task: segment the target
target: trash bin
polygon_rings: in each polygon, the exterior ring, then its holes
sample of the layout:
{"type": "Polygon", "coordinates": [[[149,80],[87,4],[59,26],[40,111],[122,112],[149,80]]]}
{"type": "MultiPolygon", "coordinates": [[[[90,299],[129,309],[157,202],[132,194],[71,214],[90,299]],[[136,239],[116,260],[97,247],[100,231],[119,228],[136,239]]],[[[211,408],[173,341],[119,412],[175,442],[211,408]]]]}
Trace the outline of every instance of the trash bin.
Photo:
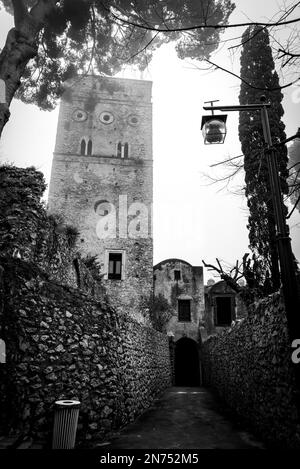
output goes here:
{"type": "Polygon", "coordinates": [[[53,434],[52,449],[74,449],[78,419],[80,403],[80,401],[72,400],[60,400],[55,402],[55,410],[54,421],[53,434]]]}

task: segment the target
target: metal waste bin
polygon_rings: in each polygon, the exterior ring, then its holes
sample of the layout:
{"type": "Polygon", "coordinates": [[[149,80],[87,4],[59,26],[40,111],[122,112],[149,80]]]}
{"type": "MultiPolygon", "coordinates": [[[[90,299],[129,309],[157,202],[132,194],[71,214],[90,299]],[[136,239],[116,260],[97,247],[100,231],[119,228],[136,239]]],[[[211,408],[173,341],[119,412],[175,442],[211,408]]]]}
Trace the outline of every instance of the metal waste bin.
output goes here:
{"type": "Polygon", "coordinates": [[[74,449],[78,419],[80,403],[80,401],[72,400],[60,400],[55,402],[55,410],[54,421],[53,434],[52,449],[74,449]]]}

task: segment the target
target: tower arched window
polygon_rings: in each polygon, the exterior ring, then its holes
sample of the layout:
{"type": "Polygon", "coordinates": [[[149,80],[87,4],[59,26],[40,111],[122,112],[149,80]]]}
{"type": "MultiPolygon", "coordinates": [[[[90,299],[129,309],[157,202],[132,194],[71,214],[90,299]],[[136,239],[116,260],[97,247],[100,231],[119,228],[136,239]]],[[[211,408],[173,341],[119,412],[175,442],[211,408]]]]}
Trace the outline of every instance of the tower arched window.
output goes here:
{"type": "Polygon", "coordinates": [[[129,147],[127,141],[124,146],[124,158],[128,158],[128,155],[129,151],[128,153],[129,147]]]}
{"type": "Polygon", "coordinates": [[[85,139],[82,139],[81,142],[80,153],[81,155],[85,155],[86,153],[86,144],[85,139]]]}
{"type": "Polygon", "coordinates": [[[120,142],[118,142],[117,147],[117,157],[120,158],[128,158],[129,156],[129,145],[127,141],[125,144],[123,144],[120,142]]]}
{"type": "Polygon", "coordinates": [[[87,155],[90,155],[88,156],[92,155],[92,142],[91,138],[88,142],[87,149],[87,155]]]}
{"type": "Polygon", "coordinates": [[[117,157],[121,157],[122,150],[122,146],[120,141],[117,145],[117,157]]]}

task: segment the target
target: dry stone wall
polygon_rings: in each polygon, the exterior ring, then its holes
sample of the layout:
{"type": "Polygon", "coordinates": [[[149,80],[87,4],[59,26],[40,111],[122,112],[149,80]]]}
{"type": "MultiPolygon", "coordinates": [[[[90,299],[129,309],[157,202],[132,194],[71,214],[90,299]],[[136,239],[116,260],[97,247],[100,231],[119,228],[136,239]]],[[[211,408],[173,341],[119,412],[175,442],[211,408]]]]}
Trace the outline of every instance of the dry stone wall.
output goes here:
{"type": "Polygon", "coordinates": [[[125,315],[116,314],[110,307],[68,286],[63,286],[48,280],[44,273],[33,265],[17,259],[2,262],[2,282],[1,295],[3,303],[0,334],[6,343],[7,363],[1,366],[1,408],[2,424],[8,429],[22,433],[43,436],[51,434],[54,402],[59,399],[79,399],[81,404],[79,427],[79,439],[89,439],[96,436],[100,437],[132,420],[151,404],[154,398],[170,384],[170,371],[168,337],[152,329],[144,327],[125,315]]]}
{"type": "Polygon", "coordinates": [[[86,441],[95,437],[103,437],[134,419],[170,384],[170,365],[168,337],[131,319],[129,310],[119,314],[109,302],[101,285],[95,280],[65,233],[53,219],[48,217],[40,199],[45,188],[43,176],[33,168],[23,169],[5,166],[0,168],[0,250],[0,337],[6,343],[6,363],[0,366],[0,431],[51,438],[55,400],[78,398],[81,402],[78,437],[79,441],[86,441]],[[78,263],[75,269],[74,260],[78,263]]]}
{"type": "Polygon", "coordinates": [[[280,296],[276,294],[253,305],[249,311],[247,317],[230,329],[208,339],[202,346],[202,360],[205,383],[215,388],[221,397],[242,420],[249,424],[253,431],[267,442],[275,442],[277,447],[288,448],[300,448],[300,427],[297,421],[297,412],[294,399],[295,395],[294,379],[291,358],[291,345],[288,338],[284,307],[280,296]]]}

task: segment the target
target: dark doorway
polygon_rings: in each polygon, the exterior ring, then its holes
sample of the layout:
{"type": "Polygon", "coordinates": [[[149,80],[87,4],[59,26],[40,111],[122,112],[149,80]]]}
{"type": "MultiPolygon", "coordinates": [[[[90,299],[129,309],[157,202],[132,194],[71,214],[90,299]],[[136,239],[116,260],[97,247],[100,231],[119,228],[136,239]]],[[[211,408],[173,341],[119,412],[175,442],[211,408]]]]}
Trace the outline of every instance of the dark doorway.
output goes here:
{"type": "Polygon", "coordinates": [[[182,338],[177,341],[175,345],[175,386],[200,386],[199,359],[197,343],[191,339],[187,338],[182,338]]]}

